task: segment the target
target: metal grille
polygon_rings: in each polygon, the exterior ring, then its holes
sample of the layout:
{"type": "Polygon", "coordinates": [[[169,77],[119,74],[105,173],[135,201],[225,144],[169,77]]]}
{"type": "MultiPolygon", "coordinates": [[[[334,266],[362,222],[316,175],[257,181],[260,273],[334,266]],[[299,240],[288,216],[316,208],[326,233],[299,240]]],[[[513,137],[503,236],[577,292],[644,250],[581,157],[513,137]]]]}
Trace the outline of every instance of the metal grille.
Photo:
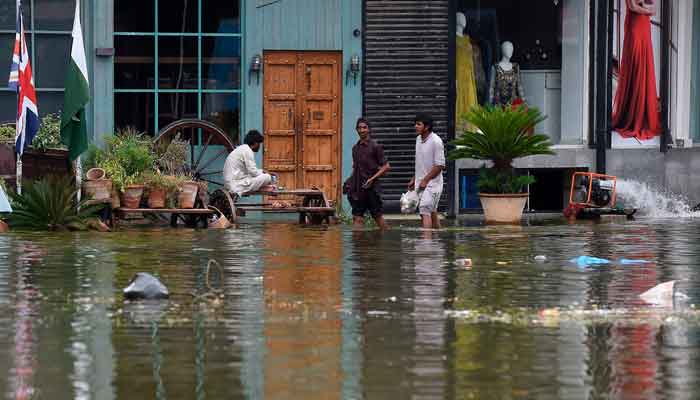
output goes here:
{"type": "MultiPolygon", "coordinates": [[[[371,124],[373,138],[384,145],[386,155],[392,166],[390,173],[382,180],[384,202],[387,211],[398,211],[398,201],[414,171],[415,142],[414,117],[418,112],[428,112],[433,116],[435,123],[434,130],[447,142],[448,121],[449,59],[448,27],[449,15],[449,0],[365,0],[364,41],[364,114],[371,124]]],[[[451,184],[444,174],[445,184],[440,208],[446,208],[447,194],[451,184]]]]}

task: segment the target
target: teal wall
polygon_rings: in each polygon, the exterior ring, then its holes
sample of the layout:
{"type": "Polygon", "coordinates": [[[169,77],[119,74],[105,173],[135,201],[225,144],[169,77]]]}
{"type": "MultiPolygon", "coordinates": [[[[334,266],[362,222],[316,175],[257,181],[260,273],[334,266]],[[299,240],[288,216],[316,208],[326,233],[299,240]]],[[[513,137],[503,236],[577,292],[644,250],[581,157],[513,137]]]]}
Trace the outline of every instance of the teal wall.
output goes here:
{"type": "Polygon", "coordinates": [[[91,100],[88,106],[88,131],[92,136],[91,140],[100,146],[103,142],[104,137],[114,132],[113,57],[109,56],[97,56],[95,48],[113,48],[113,20],[114,0],[83,0],[81,7],[86,55],[89,71],[91,100]]]}
{"type": "Polygon", "coordinates": [[[242,64],[245,70],[244,83],[244,102],[242,136],[250,129],[262,130],[263,121],[262,110],[262,79],[258,85],[255,78],[248,84],[248,69],[251,57],[256,54],[262,55],[265,50],[317,50],[342,51],[343,66],[343,84],[342,161],[342,178],[343,182],[350,174],[352,164],[351,149],[356,140],[354,123],[361,114],[361,77],[358,76],[357,85],[345,85],[345,73],[350,59],[354,53],[362,58],[362,38],[353,36],[353,30],[362,28],[362,0],[246,0],[244,5],[245,25],[243,60],[242,64]]]}

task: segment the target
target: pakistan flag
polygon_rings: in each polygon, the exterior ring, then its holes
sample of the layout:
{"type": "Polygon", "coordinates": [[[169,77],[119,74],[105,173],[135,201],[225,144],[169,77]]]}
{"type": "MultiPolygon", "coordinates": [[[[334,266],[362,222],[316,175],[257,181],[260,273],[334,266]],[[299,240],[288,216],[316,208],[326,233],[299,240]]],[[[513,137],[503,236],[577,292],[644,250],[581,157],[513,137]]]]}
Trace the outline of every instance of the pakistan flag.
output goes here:
{"type": "Polygon", "coordinates": [[[76,0],[76,5],[72,37],[71,59],[68,68],[65,83],[65,90],[63,110],[61,120],[61,141],[68,147],[70,160],[72,161],[79,157],[88,147],[88,140],[85,113],[85,109],[89,99],[89,86],[83,38],[80,20],[80,2],[76,0]]]}

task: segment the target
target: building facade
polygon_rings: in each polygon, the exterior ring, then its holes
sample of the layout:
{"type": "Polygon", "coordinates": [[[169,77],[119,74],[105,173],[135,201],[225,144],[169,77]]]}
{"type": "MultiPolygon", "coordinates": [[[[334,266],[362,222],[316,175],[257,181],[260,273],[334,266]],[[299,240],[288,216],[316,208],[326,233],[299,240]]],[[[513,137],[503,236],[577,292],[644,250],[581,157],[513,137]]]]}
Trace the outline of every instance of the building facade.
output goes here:
{"type": "MultiPolygon", "coordinates": [[[[413,115],[424,110],[434,115],[435,129],[447,142],[464,131],[459,117],[472,105],[503,102],[496,83],[510,72],[500,68],[504,41],[512,45],[512,56],[502,65],[518,65],[516,97],[549,116],[537,129],[551,137],[557,155],[519,160],[516,166],[538,177],[531,189],[530,210],[559,210],[565,206],[568,176],[575,170],[597,171],[651,183],[700,202],[699,158],[700,128],[700,3],[690,0],[654,0],[650,6],[655,11],[644,26],[624,0],[538,0],[525,3],[517,0],[240,0],[94,0],[81,2],[92,97],[89,109],[89,129],[96,144],[119,128],[132,126],[151,135],[178,118],[199,118],[213,122],[237,143],[248,129],[260,129],[267,139],[259,162],[279,174],[287,187],[319,185],[335,200],[341,200],[340,185],[352,170],[351,149],[356,140],[354,123],[363,114],[370,120],[375,138],[383,144],[393,168],[384,183],[387,208],[393,210],[413,171],[413,115]],[[641,41],[649,53],[642,57],[625,55],[626,42],[641,41]],[[630,68],[645,66],[646,81],[629,80],[630,68]],[[627,113],[642,101],[645,112],[627,113]],[[646,114],[646,119],[635,120],[635,114],[646,114]]],[[[41,115],[61,110],[64,74],[68,61],[74,0],[23,0],[23,8],[41,115]]],[[[469,159],[449,164],[442,208],[451,213],[478,211],[474,177],[481,163],[469,159]]],[[[14,0],[0,0],[0,59],[10,60],[15,28],[14,0]]],[[[16,110],[14,92],[0,90],[0,121],[13,121],[16,110]]]]}

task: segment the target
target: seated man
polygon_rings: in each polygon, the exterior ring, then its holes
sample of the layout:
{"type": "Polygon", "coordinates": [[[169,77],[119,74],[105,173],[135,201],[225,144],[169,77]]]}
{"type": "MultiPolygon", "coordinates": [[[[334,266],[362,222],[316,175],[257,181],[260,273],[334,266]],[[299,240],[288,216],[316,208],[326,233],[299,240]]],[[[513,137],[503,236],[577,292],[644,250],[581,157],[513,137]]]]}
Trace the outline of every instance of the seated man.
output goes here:
{"type": "Polygon", "coordinates": [[[244,138],[244,144],[237,147],[229,154],[225,162],[223,172],[223,177],[225,184],[227,190],[240,196],[247,193],[258,191],[266,186],[271,184],[272,180],[271,175],[257,168],[255,160],[254,153],[259,151],[263,142],[263,136],[256,130],[250,130],[244,138]]]}

